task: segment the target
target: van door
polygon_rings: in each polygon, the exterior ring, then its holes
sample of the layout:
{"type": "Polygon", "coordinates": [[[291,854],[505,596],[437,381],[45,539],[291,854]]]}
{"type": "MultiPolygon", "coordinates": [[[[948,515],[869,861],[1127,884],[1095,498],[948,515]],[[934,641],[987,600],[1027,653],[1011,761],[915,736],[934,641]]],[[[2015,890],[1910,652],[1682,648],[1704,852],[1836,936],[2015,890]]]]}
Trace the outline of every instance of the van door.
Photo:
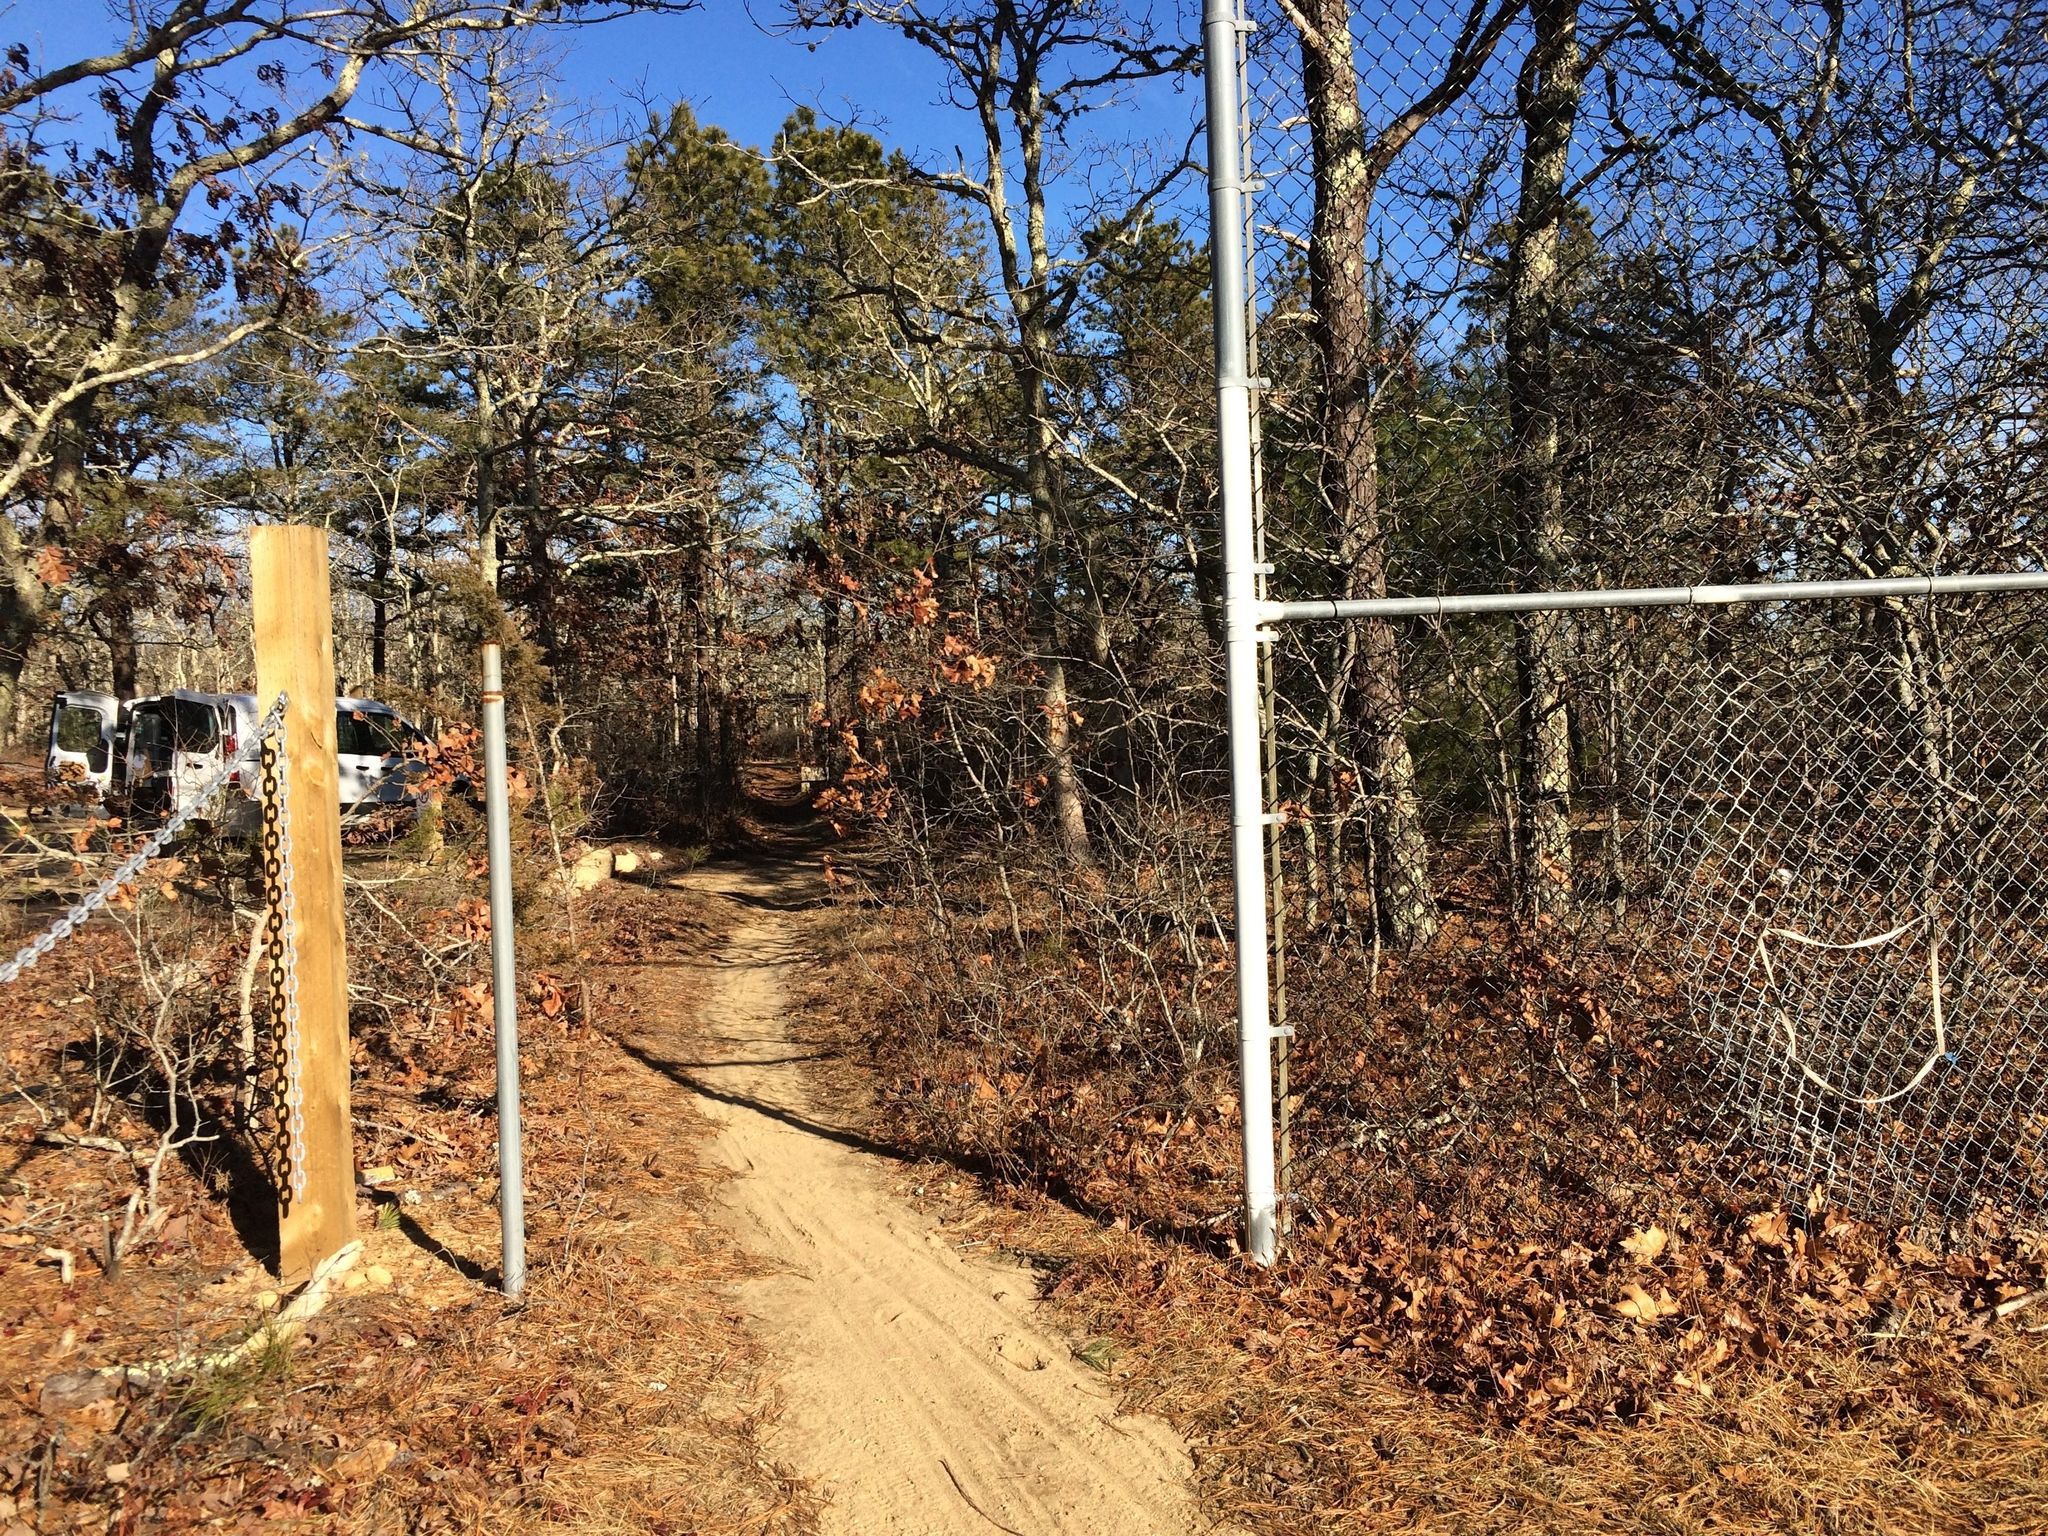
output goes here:
{"type": "Polygon", "coordinates": [[[221,759],[236,764],[222,805],[221,826],[232,837],[254,836],[260,828],[261,764],[261,741],[258,732],[262,717],[252,694],[221,695],[219,701],[228,724],[221,746],[221,759]]]}
{"type": "Polygon", "coordinates": [[[184,810],[193,804],[202,788],[219,772],[226,760],[224,747],[233,734],[231,711],[215,698],[177,693],[169,699],[172,728],[171,810],[184,810]]]}
{"type": "Polygon", "coordinates": [[[46,757],[46,783],[77,787],[81,799],[94,800],[103,797],[112,784],[114,747],[119,705],[112,694],[93,692],[63,692],[53,696],[46,757]]]}
{"type": "Polygon", "coordinates": [[[340,805],[343,815],[406,799],[404,777],[396,772],[401,766],[397,717],[387,708],[360,700],[342,699],[337,701],[337,774],[340,805]]]}
{"type": "Polygon", "coordinates": [[[173,757],[169,699],[153,698],[137,701],[129,711],[122,776],[131,813],[140,818],[168,815],[173,805],[173,757]]]}

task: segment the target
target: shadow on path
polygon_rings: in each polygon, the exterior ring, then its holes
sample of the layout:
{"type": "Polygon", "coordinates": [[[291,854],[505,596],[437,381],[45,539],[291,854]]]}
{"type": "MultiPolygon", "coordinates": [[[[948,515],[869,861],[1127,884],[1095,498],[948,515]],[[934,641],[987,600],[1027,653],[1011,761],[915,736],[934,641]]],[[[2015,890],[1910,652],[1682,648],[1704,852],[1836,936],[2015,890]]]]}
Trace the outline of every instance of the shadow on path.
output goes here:
{"type": "MultiPolygon", "coordinates": [[[[769,1061],[684,1062],[667,1058],[629,1039],[614,1035],[614,1042],[630,1056],[692,1092],[710,1100],[756,1113],[819,1139],[901,1165],[937,1162],[986,1184],[1026,1184],[1074,1212],[1096,1222],[1109,1222],[1120,1214],[1082,1196],[1066,1180],[1043,1173],[1018,1160],[935,1147],[899,1145],[850,1128],[830,1124],[787,1107],[708,1082],[701,1073],[729,1067],[790,1064],[837,1057],[837,1052],[822,1052],[769,1061]]],[[[1145,1221],[1137,1228],[1149,1237],[1226,1258],[1232,1253],[1231,1239],[1212,1229],[1192,1224],[1145,1221]]]]}

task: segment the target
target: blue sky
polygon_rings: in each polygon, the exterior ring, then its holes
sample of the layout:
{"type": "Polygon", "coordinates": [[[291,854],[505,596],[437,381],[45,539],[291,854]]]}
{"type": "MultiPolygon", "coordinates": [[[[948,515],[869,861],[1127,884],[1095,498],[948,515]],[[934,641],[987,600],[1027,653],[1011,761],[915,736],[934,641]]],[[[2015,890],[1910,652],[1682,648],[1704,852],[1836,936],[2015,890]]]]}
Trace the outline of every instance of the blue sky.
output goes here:
{"type": "MultiPolygon", "coordinates": [[[[643,93],[663,104],[687,97],[704,116],[748,143],[765,143],[796,103],[813,103],[844,113],[858,100],[863,117],[888,119],[892,139],[908,143],[938,142],[952,131],[943,125],[949,110],[930,106],[936,92],[930,70],[917,49],[870,25],[798,39],[773,36],[749,17],[749,10],[773,21],[778,0],[751,5],[742,0],[707,0],[703,11],[684,16],[633,16],[601,25],[560,30],[564,94],[601,108],[617,106],[631,113],[631,99],[643,93]]],[[[100,0],[16,0],[0,14],[0,37],[27,42],[37,65],[50,65],[107,47],[125,35],[125,22],[100,0]]]]}
{"type": "MultiPolygon", "coordinates": [[[[830,119],[856,118],[891,146],[946,156],[974,130],[970,118],[940,100],[942,82],[932,59],[885,28],[871,24],[791,36],[769,30],[783,12],[783,0],[705,0],[702,11],[682,16],[640,16],[558,32],[564,95],[601,110],[618,109],[629,127],[638,127],[637,96],[662,106],[687,98],[701,119],[718,124],[741,142],[764,146],[796,105],[813,105],[830,119]]],[[[106,0],[15,0],[0,6],[0,41],[27,41],[37,64],[53,64],[106,47],[125,34],[125,22],[106,0]]],[[[1191,86],[1150,86],[1093,125],[1097,137],[1142,139],[1184,132],[1196,106],[1191,86]]],[[[1182,26],[1194,41],[1192,7],[1168,2],[1158,7],[1163,26],[1182,26]]]]}
{"type": "Polygon", "coordinates": [[[856,115],[880,136],[905,147],[928,148],[949,143],[959,132],[958,113],[936,102],[938,81],[922,51],[873,25],[796,37],[773,35],[748,17],[748,10],[772,20],[776,4],[746,6],[739,0],[708,0],[705,11],[682,17],[639,16],[566,34],[562,83],[568,94],[599,105],[623,101],[642,94],[662,104],[687,98],[702,119],[718,124],[742,142],[764,146],[797,105],[814,105],[831,118],[856,115]]]}

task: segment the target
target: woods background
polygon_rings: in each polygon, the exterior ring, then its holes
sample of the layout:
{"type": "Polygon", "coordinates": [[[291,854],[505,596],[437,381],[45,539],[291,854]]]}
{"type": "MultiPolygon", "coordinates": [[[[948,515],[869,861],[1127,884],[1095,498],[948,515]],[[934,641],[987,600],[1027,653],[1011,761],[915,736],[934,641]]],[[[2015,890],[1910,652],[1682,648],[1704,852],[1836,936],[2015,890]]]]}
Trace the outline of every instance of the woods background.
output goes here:
{"type": "MultiPolygon", "coordinates": [[[[343,686],[405,708],[435,735],[473,715],[478,640],[513,644],[513,729],[554,831],[729,839],[750,757],[798,757],[893,933],[848,1010],[882,1065],[895,1134],[1205,1252],[1227,1250],[1234,1195],[1217,505],[1194,17],[1183,8],[1051,0],[798,0],[762,20],[799,40],[858,25],[899,36],[955,118],[956,150],[927,156],[807,105],[758,145],[667,102],[614,127],[555,94],[556,58],[584,22],[693,5],[480,0],[165,0],[103,54],[66,62],[13,46],[0,85],[0,723],[31,747],[52,689],[246,685],[243,531],[251,522],[317,521],[334,534],[343,686]]],[[[2032,1],[1664,0],[1256,0],[1248,49],[1265,538],[1276,598],[2038,569],[2043,552],[2048,10],[2032,1]]],[[[1962,1318],[2019,1263],[2010,1214],[2044,1198],[2029,1032],[1967,1102],[2020,1117],[1966,1125],[1883,1191],[1817,1189],[1796,1148],[1725,1131],[1726,1062],[1704,1046],[1656,928],[1628,765],[1721,763],[1686,814],[1730,816],[1729,784],[1787,797],[1786,758],[1754,759],[1846,686],[1909,756],[1955,729],[1912,702],[1996,675],[1985,782],[2038,782],[2040,608],[1994,599],[1636,624],[1608,614],[1291,633],[1273,663],[1290,1007],[1290,1207],[1302,1262],[1324,1266],[1312,1309],[1353,1349],[1514,1417],[1636,1415],[1673,1377],[1776,1348],[1745,1287],[1835,1299],[1801,1327],[1839,1344],[1888,1304],[1843,1272],[1932,1275],[1847,1217],[1914,1216],[1979,1256],[1962,1318]],[[1694,1235],[1626,1318],[1707,1317],[1686,1338],[1606,1338],[1615,1243],[1682,1229],[1694,1235]],[[1728,732],[1674,750],[1676,677],[1728,732]],[[1811,1223],[1843,1256],[1790,1264],[1811,1223]]],[[[2001,872],[2027,866],[2043,827],[2036,797],[2011,802],[2001,872]]],[[[1871,790],[1813,837],[1868,842],[1871,790]]],[[[2000,913],[2036,913],[2033,889],[2006,883],[2000,913]]]]}

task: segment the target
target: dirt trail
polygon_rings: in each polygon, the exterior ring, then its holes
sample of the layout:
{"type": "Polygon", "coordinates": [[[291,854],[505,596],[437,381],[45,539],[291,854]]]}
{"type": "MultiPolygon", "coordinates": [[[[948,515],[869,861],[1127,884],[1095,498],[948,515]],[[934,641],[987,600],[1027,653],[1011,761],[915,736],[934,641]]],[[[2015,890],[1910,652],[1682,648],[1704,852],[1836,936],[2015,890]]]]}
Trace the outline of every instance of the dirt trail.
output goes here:
{"type": "Polygon", "coordinates": [[[792,863],[700,870],[688,882],[730,896],[748,912],[715,953],[699,1033],[667,1043],[691,1059],[672,1063],[672,1072],[697,1086],[721,1130],[715,1151],[734,1171],[726,1213],[743,1245],[775,1264],[775,1274],[747,1285],[741,1295],[784,1370],[781,1420],[768,1448],[829,1500],[821,1528],[831,1536],[1009,1531],[1018,1536],[1172,1536],[1206,1530],[1188,1488],[1189,1455],[1161,1420],[1119,1414],[1103,1378],[1072,1358],[1067,1341],[1037,1321],[1030,1273],[956,1252],[925,1217],[892,1192],[874,1151],[818,1114],[804,1083],[808,1052],[786,1028],[785,975],[805,960],[799,910],[814,897],[816,874],[792,863]]]}

